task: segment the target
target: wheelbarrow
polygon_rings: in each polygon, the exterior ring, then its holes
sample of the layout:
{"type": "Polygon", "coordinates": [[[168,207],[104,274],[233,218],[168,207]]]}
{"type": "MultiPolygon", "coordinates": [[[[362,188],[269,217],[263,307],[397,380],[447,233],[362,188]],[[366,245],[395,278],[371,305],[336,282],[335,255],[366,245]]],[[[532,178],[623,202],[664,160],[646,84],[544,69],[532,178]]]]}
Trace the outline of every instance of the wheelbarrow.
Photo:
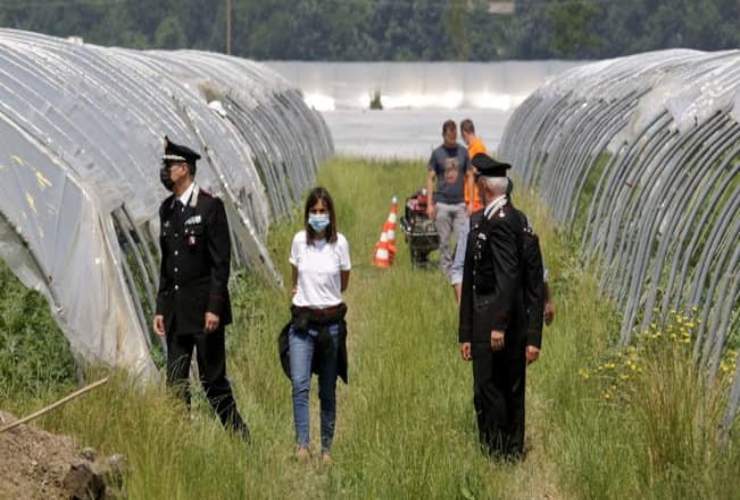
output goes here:
{"type": "Polygon", "coordinates": [[[434,221],[429,218],[426,212],[428,197],[425,190],[420,190],[412,196],[406,199],[404,214],[400,221],[400,227],[404,234],[405,240],[409,247],[412,265],[416,267],[426,267],[429,263],[429,254],[434,250],[439,248],[440,239],[434,221]]]}

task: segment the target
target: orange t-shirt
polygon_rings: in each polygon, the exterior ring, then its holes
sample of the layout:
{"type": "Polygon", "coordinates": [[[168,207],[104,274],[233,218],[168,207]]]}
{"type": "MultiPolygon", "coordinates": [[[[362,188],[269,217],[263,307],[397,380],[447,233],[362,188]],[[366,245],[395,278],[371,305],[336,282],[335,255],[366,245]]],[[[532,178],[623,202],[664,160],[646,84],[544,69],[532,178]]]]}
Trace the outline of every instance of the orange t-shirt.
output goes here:
{"type": "MultiPolygon", "coordinates": [[[[484,143],[477,137],[475,137],[468,147],[468,155],[470,162],[476,154],[487,152],[484,143]]],[[[478,189],[474,184],[472,193],[473,203],[473,212],[477,211],[483,208],[478,189]]],[[[466,205],[470,205],[471,193],[467,183],[465,185],[465,201],[466,205]]]]}

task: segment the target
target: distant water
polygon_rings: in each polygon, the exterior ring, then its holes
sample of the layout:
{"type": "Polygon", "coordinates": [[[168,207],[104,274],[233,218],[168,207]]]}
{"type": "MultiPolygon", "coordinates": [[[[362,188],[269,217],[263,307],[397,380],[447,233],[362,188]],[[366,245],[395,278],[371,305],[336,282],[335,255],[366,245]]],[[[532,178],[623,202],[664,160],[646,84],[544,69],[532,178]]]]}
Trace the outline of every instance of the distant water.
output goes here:
{"type": "Polygon", "coordinates": [[[426,158],[441,141],[441,125],[449,117],[459,123],[464,118],[472,118],[480,135],[491,150],[495,150],[499,144],[506,122],[513,111],[530,93],[556,75],[582,63],[558,61],[534,62],[458,63],[391,63],[267,62],[269,66],[301,89],[307,104],[322,112],[333,136],[337,153],[382,158],[426,158]],[[369,110],[370,101],[377,92],[380,96],[384,110],[369,110]]]}

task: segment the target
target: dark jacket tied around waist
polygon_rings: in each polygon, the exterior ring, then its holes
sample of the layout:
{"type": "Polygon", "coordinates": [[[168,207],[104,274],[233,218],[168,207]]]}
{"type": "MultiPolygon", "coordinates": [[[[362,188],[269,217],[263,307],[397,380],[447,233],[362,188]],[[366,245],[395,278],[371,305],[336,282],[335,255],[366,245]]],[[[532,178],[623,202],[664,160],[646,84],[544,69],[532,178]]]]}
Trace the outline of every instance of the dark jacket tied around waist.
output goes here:
{"type": "Polygon", "coordinates": [[[348,307],[343,303],[338,306],[331,308],[326,312],[303,307],[291,306],[291,320],[283,327],[278,338],[278,346],[281,365],[286,376],[290,379],[289,334],[291,326],[298,330],[304,331],[310,329],[318,331],[315,353],[312,360],[312,373],[318,374],[318,368],[322,362],[323,356],[331,355],[333,344],[328,330],[331,325],[338,324],[339,328],[338,350],[337,354],[338,370],[338,375],[344,382],[348,384],[348,360],[346,344],[347,329],[345,318],[348,307]]]}

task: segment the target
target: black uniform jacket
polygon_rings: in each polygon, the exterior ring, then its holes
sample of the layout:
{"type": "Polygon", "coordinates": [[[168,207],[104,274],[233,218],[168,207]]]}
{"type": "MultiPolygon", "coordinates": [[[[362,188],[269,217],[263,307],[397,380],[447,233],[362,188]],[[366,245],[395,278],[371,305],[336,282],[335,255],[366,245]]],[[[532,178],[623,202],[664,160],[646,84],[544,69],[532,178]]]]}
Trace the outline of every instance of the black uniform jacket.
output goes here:
{"type": "Polygon", "coordinates": [[[159,289],[157,297],[156,313],[165,316],[165,331],[183,334],[199,333],[204,331],[206,311],[218,315],[222,326],[230,324],[232,317],[228,287],[230,268],[230,234],[223,202],[195,185],[191,198],[183,210],[174,194],[167,198],[160,207],[160,245],[162,257],[159,289]]]}
{"type": "Polygon", "coordinates": [[[487,219],[483,217],[484,211],[479,211],[471,217],[464,266],[460,311],[459,334],[459,342],[490,342],[491,330],[504,331],[506,342],[511,345],[524,341],[526,321],[523,299],[521,250],[523,226],[522,220],[516,213],[512,205],[507,203],[500,209],[493,212],[487,219]]]}
{"type": "Polygon", "coordinates": [[[521,257],[523,269],[523,291],[525,311],[527,320],[526,339],[526,344],[540,348],[542,341],[542,334],[544,318],[545,291],[544,278],[544,264],[538,237],[529,223],[525,214],[515,208],[514,212],[518,214],[522,221],[523,231],[523,244],[521,257]]]}

